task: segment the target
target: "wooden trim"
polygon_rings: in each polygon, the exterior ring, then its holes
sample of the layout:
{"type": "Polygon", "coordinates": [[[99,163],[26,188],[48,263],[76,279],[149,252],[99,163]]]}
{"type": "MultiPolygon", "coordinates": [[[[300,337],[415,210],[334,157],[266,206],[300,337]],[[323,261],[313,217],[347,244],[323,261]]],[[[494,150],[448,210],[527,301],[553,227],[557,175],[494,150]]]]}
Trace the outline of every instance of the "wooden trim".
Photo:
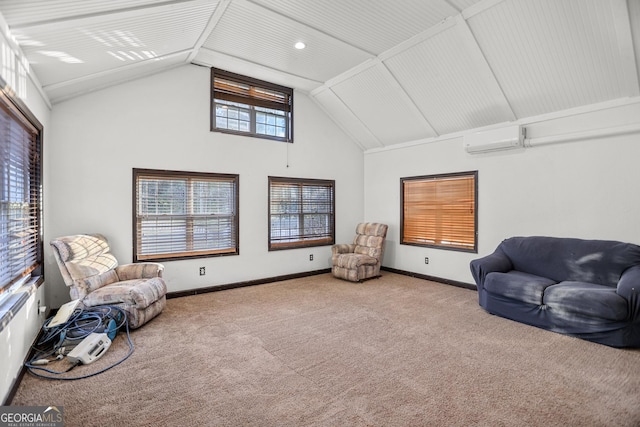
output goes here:
{"type": "Polygon", "coordinates": [[[231,283],[184,291],[172,292],[167,293],[166,296],[168,299],[188,296],[192,296],[207,293],[249,286],[259,285],[281,281],[306,277],[317,275],[331,273],[331,268],[325,269],[279,276],[272,277],[248,281],[231,283]]]}
{"type": "Polygon", "coordinates": [[[408,276],[422,279],[436,282],[453,286],[477,291],[477,286],[473,284],[466,283],[438,277],[412,272],[382,266],[381,270],[389,272],[408,276]]]}

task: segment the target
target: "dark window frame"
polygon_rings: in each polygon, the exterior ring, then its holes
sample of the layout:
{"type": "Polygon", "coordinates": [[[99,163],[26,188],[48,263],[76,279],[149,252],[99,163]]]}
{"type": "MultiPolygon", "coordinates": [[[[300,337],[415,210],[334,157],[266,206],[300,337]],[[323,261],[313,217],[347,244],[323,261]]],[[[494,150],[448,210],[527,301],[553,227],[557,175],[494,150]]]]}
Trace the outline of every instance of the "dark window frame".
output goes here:
{"type": "MultiPolygon", "coordinates": [[[[303,178],[277,177],[270,176],[268,178],[268,250],[271,251],[292,249],[313,247],[326,246],[335,244],[335,200],[336,196],[335,187],[335,180],[303,178]],[[292,242],[274,242],[272,238],[272,222],[274,213],[272,213],[272,184],[284,185],[296,186],[303,188],[306,186],[321,186],[331,188],[331,201],[330,212],[326,213],[329,217],[328,222],[329,229],[325,236],[317,235],[315,239],[313,235],[306,235],[302,234],[300,239],[292,242]]],[[[304,229],[304,216],[315,214],[311,212],[303,212],[301,208],[301,212],[287,214],[291,216],[298,215],[298,229],[304,229]]],[[[301,199],[305,191],[300,191],[301,199]]],[[[300,199],[300,205],[302,206],[304,202],[300,199]]]]}
{"type": "MultiPolygon", "coordinates": [[[[400,227],[400,244],[405,245],[424,247],[472,253],[478,253],[478,171],[470,171],[439,174],[400,178],[400,216],[401,220],[400,227]],[[470,176],[473,180],[473,244],[469,247],[465,247],[463,242],[458,242],[455,244],[435,243],[426,243],[410,240],[405,234],[405,225],[407,221],[405,218],[406,207],[405,206],[405,183],[414,181],[437,182],[441,182],[458,178],[469,178],[470,176]]],[[[444,224],[438,223],[437,227],[442,228],[444,224]]],[[[439,234],[435,230],[433,234],[439,234]]],[[[455,239],[446,239],[450,241],[455,239]]]]}
{"type": "Polygon", "coordinates": [[[212,67],[211,70],[210,93],[210,131],[279,141],[293,144],[293,106],[294,90],[291,88],[212,67]],[[248,106],[250,129],[245,131],[230,129],[216,126],[216,100],[232,103],[243,104],[248,106]],[[285,123],[285,136],[281,137],[256,132],[256,107],[281,111],[284,113],[285,123]],[[252,88],[249,93],[256,89],[279,93],[283,95],[283,100],[279,101],[275,99],[271,100],[266,97],[254,96],[248,93],[240,93],[215,87],[216,78],[222,79],[252,88]]]}
{"type": "MultiPolygon", "coordinates": [[[[42,156],[43,126],[23,102],[15,96],[14,92],[0,78],[0,107],[6,115],[3,120],[9,120],[29,135],[28,142],[23,139],[18,151],[27,156],[20,161],[10,161],[17,153],[10,141],[3,138],[0,142],[0,157],[4,162],[0,169],[4,173],[0,177],[0,205],[7,204],[6,219],[0,219],[0,230],[5,229],[7,233],[7,255],[14,252],[11,247],[17,248],[21,254],[19,258],[29,261],[18,266],[9,266],[2,254],[2,269],[7,269],[7,280],[0,281],[0,294],[8,292],[34,278],[38,287],[44,281],[43,230],[43,165],[42,156]],[[14,202],[27,203],[28,209],[20,217],[29,220],[20,230],[11,230],[17,219],[11,215],[10,206],[14,202]],[[17,190],[23,191],[24,200],[4,199],[9,194],[17,195],[17,190]],[[16,188],[12,182],[17,178],[16,171],[20,174],[22,184],[16,188]],[[16,236],[20,236],[21,243],[17,245],[16,236]],[[17,168],[25,163],[27,168],[17,168]]],[[[4,207],[0,206],[0,212],[5,211],[4,207]]],[[[4,294],[0,299],[4,301],[4,294]]]]}
{"type": "MultiPolygon", "coordinates": [[[[239,175],[219,173],[164,170],[133,168],[133,262],[158,261],[168,261],[234,255],[239,255],[239,175]],[[209,182],[218,180],[222,182],[232,182],[234,191],[233,210],[233,228],[231,232],[231,240],[234,245],[223,249],[194,250],[193,248],[180,252],[168,252],[152,254],[140,254],[142,242],[138,239],[141,226],[139,216],[138,181],[139,177],[155,177],[159,180],[178,179],[189,179],[188,189],[193,189],[192,182],[209,182]]],[[[194,235],[194,219],[199,215],[192,213],[193,205],[191,200],[188,207],[189,211],[185,214],[168,215],[167,218],[185,217],[185,241],[187,245],[193,244],[193,240],[188,237],[194,235]]],[[[204,218],[201,214],[200,219],[204,218]]]]}

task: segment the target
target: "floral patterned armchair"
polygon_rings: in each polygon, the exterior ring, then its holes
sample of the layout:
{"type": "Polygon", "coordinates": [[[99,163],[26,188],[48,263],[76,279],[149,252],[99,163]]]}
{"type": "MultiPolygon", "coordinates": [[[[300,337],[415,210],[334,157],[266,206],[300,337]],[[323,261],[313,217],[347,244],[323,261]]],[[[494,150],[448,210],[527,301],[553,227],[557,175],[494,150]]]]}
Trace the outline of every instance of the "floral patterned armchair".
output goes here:
{"type": "Polygon", "coordinates": [[[356,228],[356,235],[352,244],[340,244],[332,246],[332,272],[335,277],[355,282],[359,282],[371,278],[379,277],[382,258],[384,250],[384,245],[388,227],[386,224],[376,223],[359,223],[356,228]]]}
{"type": "Polygon", "coordinates": [[[111,253],[107,239],[101,233],[60,237],[50,242],[56,260],[66,285],[70,288],[71,299],[80,299],[82,304],[86,307],[102,305],[114,305],[126,310],[130,329],[138,328],[159,314],[166,306],[166,285],[162,277],[163,265],[156,263],[139,263],[120,265],[111,253]]]}

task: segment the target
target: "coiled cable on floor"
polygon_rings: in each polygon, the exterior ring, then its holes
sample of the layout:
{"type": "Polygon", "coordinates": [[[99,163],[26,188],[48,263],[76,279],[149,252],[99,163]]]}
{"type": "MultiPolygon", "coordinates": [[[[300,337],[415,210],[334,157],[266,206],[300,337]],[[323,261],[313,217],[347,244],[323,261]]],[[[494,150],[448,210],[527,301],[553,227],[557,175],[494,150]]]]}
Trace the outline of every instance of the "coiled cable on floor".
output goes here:
{"type": "Polygon", "coordinates": [[[33,355],[25,365],[29,373],[35,376],[47,379],[66,380],[75,380],[87,378],[100,374],[124,362],[134,352],[134,346],[130,336],[129,326],[126,311],[117,306],[109,305],[104,305],[81,309],[76,309],[67,321],[52,328],[47,327],[53,318],[48,319],[43,326],[43,332],[40,338],[33,347],[33,355]],[[128,353],[118,361],[105,368],[93,373],[76,377],[63,377],[58,375],[64,374],[76,367],[79,363],[74,363],[67,369],[63,371],[56,371],[43,367],[50,362],[61,360],[67,352],[67,347],[74,347],[93,332],[103,332],[108,334],[112,340],[117,333],[124,325],[129,349],[128,353]],[[45,372],[52,375],[46,375],[35,371],[45,372]]]}

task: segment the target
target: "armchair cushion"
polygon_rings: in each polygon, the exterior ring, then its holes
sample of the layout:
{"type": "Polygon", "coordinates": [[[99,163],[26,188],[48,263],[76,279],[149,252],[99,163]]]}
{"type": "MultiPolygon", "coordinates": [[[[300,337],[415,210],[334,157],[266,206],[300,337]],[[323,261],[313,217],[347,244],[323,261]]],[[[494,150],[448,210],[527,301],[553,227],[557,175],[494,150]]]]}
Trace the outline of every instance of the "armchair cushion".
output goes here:
{"type": "Polygon", "coordinates": [[[164,265],[157,263],[152,263],[149,262],[145,263],[126,264],[117,266],[115,270],[117,274],[118,279],[122,281],[127,280],[141,278],[148,278],[161,277],[164,269],[164,265]]]}
{"type": "Polygon", "coordinates": [[[82,302],[87,306],[104,305],[106,304],[113,305],[122,303],[138,307],[146,307],[166,294],[166,289],[163,281],[158,278],[147,280],[136,279],[121,281],[99,289],[89,294],[82,302]]]}
{"type": "Polygon", "coordinates": [[[349,254],[348,256],[340,255],[335,258],[334,262],[334,266],[339,267],[350,269],[355,269],[360,266],[365,265],[375,265],[378,263],[378,259],[367,255],[359,254],[349,254]]]}
{"type": "Polygon", "coordinates": [[[74,285],[70,287],[70,291],[72,299],[79,299],[97,290],[102,287],[113,283],[119,281],[119,278],[115,270],[109,270],[103,273],[73,280],[74,285]]]}

